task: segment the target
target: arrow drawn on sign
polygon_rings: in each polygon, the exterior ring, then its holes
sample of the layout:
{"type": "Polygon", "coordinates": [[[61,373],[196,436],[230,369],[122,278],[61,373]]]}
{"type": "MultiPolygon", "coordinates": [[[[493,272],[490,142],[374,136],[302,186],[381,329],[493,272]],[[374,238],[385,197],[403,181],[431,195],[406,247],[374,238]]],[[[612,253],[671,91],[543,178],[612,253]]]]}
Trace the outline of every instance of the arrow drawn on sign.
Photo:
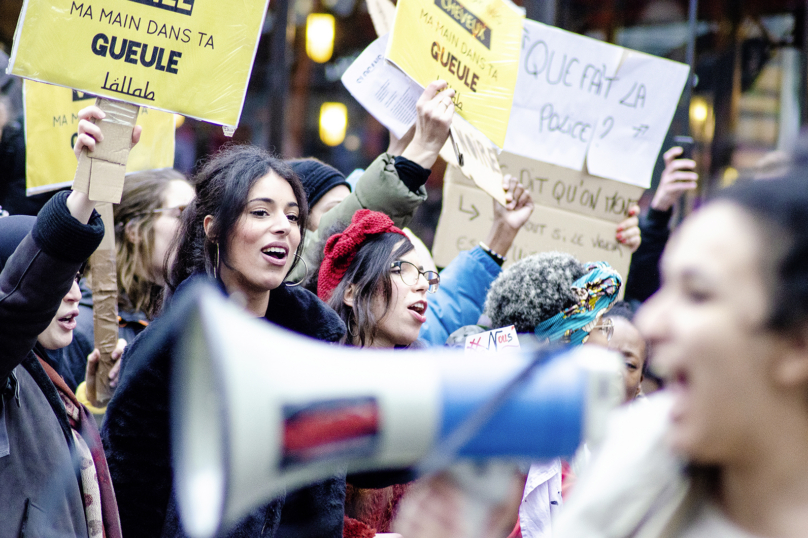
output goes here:
{"type": "Polygon", "coordinates": [[[459,209],[461,212],[474,215],[468,219],[471,221],[478,217],[480,214],[478,210],[474,204],[471,204],[471,211],[467,210],[463,208],[463,198],[461,194],[460,200],[460,204],[459,209]]]}

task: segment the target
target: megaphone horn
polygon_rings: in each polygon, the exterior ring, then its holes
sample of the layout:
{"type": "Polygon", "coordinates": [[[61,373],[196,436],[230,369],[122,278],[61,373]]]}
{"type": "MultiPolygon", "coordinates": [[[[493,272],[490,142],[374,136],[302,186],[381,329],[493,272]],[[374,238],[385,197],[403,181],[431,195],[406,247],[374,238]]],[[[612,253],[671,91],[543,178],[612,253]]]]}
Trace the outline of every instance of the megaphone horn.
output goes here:
{"type": "MultiPolygon", "coordinates": [[[[185,321],[172,371],[172,446],[178,507],[186,533],[193,538],[213,537],[221,527],[234,523],[255,506],[282,493],[325,479],[341,470],[352,472],[407,468],[424,459],[470,417],[499,394],[534,360],[529,354],[469,357],[455,351],[442,349],[423,352],[361,350],[324,344],[248,316],[214,289],[190,289],[193,299],[179,317],[185,321]]],[[[603,416],[620,401],[619,362],[609,353],[580,348],[551,358],[534,370],[468,439],[455,450],[457,458],[519,457],[540,459],[573,454],[585,434],[606,422],[603,416]]]]}

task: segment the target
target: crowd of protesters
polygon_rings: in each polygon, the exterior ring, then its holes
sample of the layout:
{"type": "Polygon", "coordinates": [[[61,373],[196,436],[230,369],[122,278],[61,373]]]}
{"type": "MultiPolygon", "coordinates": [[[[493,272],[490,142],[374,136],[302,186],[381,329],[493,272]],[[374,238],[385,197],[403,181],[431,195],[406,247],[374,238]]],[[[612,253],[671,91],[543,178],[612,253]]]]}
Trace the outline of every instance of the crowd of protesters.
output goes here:
{"type": "MultiPolygon", "coordinates": [[[[600,444],[583,444],[574,456],[524,464],[514,501],[495,508],[485,529],[467,529],[469,496],[448,472],[420,478],[408,469],[350,476],[342,472],[264,503],[225,530],[224,537],[366,537],[395,532],[406,538],[486,536],[492,538],[607,537],[758,538],[808,536],[808,157],[798,148],[774,178],[744,181],[723,191],[671,232],[671,211],[681,194],[696,188],[695,164],[674,147],[664,154],[665,168],[646,215],[633,206],[616,228],[615,239],[633,254],[628,278],[600,260],[580,260],[559,251],[530,255],[503,269],[515,238],[535,209],[530,192],[512,176],[504,178],[505,206],[493,201],[494,217],[488,238],[438,271],[428,252],[406,227],[426,197],[425,184],[451,131],[453,89],[436,80],[419,97],[414,130],[373,161],[353,188],[338,170],[315,159],[284,160],[254,146],[233,144],[208,159],[192,179],[170,169],[127,175],[122,201],[114,209],[120,338],[109,380],[115,394],[105,408],[96,399],[96,376],[100,354],[93,344],[92,297],[82,271],[102,239],[105,227],[87,194],[61,191],[44,204],[37,217],[14,215],[0,219],[0,537],[185,537],[174,493],[170,409],[172,343],[161,341],[173,299],[198,280],[207,281],[237,300],[247,314],[307,337],[341,346],[403,350],[462,345],[467,335],[513,325],[521,338],[535,345],[601,346],[623,357],[622,405],[608,425],[609,434],[600,444]]],[[[75,151],[92,150],[103,134],[93,121],[104,113],[92,105],[81,112],[75,151]]]]}

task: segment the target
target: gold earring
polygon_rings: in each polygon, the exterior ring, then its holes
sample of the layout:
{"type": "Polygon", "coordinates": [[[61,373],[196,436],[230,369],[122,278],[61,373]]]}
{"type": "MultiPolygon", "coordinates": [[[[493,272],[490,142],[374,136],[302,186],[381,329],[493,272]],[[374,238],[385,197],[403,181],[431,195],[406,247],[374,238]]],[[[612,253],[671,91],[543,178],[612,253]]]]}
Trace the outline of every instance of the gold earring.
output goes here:
{"type": "Polygon", "coordinates": [[[306,261],[303,257],[296,253],[295,256],[299,261],[303,262],[305,269],[305,273],[302,279],[295,283],[286,283],[286,287],[295,287],[300,285],[307,280],[309,271],[306,261]]]}
{"type": "Polygon", "coordinates": [[[217,279],[218,277],[217,273],[219,265],[219,245],[218,243],[214,243],[216,247],[216,251],[215,264],[213,268],[213,271],[214,279],[217,279]]]}

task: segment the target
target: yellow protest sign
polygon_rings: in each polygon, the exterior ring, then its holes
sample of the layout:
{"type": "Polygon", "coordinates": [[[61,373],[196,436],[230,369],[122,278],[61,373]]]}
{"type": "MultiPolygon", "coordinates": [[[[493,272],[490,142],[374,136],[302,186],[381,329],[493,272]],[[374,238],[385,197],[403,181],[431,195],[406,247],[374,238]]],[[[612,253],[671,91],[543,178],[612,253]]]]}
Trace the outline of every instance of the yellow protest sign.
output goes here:
{"type": "MultiPolygon", "coordinates": [[[[94,104],[95,96],[57,86],[33,82],[26,80],[24,86],[25,132],[26,144],[29,149],[26,153],[26,183],[28,195],[69,187],[72,182],[76,168],[76,157],[72,149],[77,135],[78,113],[82,108],[94,104]]],[[[174,159],[174,114],[142,108],[136,124],[143,126],[143,134],[139,143],[130,153],[126,168],[128,172],[151,169],[172,167],[174,159]]]]}
{"type": "Polygon", "coordinates": [[[237,127],[268,0],[245,0],[240,2],[180,0],[24,0],[8,68],[10,73],[22,77],[63,86],[105,97],[172,112],[231,127],[237,127]]]}
{"type": "Polygon", "coordinates": [[[392,34],[388,46],[387,57],[423,86],[437,79],[444,79],[457,92],[454,100],[457,113],[469,122],[501,148],[504,144],[517,76],[524,15],[508,0],[399,0],[392,34]]]}

